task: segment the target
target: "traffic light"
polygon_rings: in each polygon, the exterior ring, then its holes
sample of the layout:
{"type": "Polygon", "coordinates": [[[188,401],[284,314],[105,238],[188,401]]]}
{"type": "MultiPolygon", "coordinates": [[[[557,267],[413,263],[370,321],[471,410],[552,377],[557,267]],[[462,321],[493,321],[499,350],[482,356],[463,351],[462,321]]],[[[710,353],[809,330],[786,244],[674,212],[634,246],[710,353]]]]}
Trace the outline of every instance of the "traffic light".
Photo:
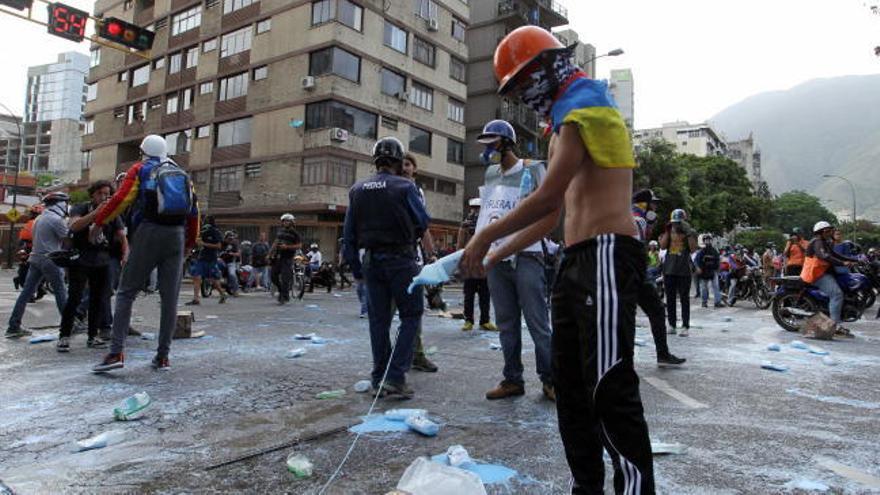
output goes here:
{"type": "Polygon", "coordinates": [[[19,10],[26,10],[32,7],[33,0],[0,0],[0,5],[5,5],[12,8],[19,10]]]}
{"type": "Polygon", "coordinates": [[[149,50],[152,46],[155,35],[155,33],[146,29],[115,18],[110,17],[100,20],[98,28],[98,36],[113,42],[141,51],[149,50]]]}

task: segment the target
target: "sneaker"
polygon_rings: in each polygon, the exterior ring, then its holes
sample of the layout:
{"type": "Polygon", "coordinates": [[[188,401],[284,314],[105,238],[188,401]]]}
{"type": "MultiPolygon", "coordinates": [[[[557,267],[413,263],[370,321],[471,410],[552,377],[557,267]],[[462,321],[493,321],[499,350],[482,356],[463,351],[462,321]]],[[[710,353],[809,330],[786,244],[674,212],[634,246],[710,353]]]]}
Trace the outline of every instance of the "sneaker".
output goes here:
{"type": "Polygon", "coordinates": [[[32,335],[31,331],[21,328],[14,329],[10,328],[5,331],[5,337],[11,339],[23,337],[32,335]]]}
{"type": "Polygon", "coordinates": [[[707,301],[703,301],[701,304],[701,307],[706,308],[708,308],[708,304],[707,301]]]}
{"type": "Polygon", "coordinates": [[[689,334],[689,329],[688,327],[684,327],[679,334],[680,337],[687,337],[689,334]]]}
{"type": "Polygon", "coordinates": [[[70,341],[69,337],[60,337],[56,344],[56,350],[61,353],[69,352],[70,348],[70,341]]]}
{"type": "Polygon", "coordinates": [[[667,331],[667,334],[672,335],[676,335],[677,332],[675,327],[669,327],[667,331]]]}
{"type": "Polygon", "coordinates": [[[87,340],[87,348],[102,349],[107,348],[107,344],[104,340],[99,337],[94,337],[87,340]]]}
{"type": "Polygon", "coordinates": [[[715,308],[724,308],[725,306],[726,305],[722,302],[716,302],[714,305],[715,308]]]}
{"type": "Polygon", "coordinates": [[[411,366],[413,370],[421,371],[424,372],[433,373],[438,371],[438,367],[433,363],[424,355],[416,355],[411,366]]]}
{"type": "Polygon", "coordinates": [[[735,306],[736,300],[735,298],[733,299],[728,300],[727,305],[731,307],[735,306]]]}
{"type": "Polygon", "coordinates": [[[198,300],[194,299],[190,301],[186,303],[185,302],[185,306],[193,306],[200,305],[200,300],[198,300]]]}
{"type": "Polygon", "coordinates": [[[498,386],[485,393],[486,399],[491,400],[501,399],[516,396],[521,396],[525,393],[523,384],[517,384],[504,380],[498,386]]]}
{"type": "Polygon", "coordinates": [[[152,359],[151,365],[154,370],[161,371],[166,371],[170,370],[170,360],[166,357],[160,357],[157,355],[152,359]]]}
{"type": "Polygon", "coordinates": [[[658,366],[662,367],[669,366],[678,366],[687,361],[683,358],[678,358],[670,353],[665,356],[659,357],[657,359],[658,366]]]}
{"type": "Polygon", "coordinates": [[[496,325],[491,322],[488,322],[480,325],[480,329],[486,331],[491,331],[495,332],[499,330],[498,329],[496,325]]]}
{"type": "Polygon", "coordinates": [[[127,335],[130,336],[140,336],[142,335],[141,332],[140,332],[136,330],[131,327],[130,326],[127,335]]]}
{"type": "Polygon", "coordinates": [[[382,388],[381,397],[404,400],[408,400],[413,398],[414,394],[413,390],[405,384],[394,384],[386,381],[382,388]]]}
{"type": "Polygon", "coordinates": [[[542,391],[545,398],[553,402],[556,402],[555,390],[554,386],[546,383],[542,384],[542,391]]]}
{"type": "Polygon", "coordinates": [[[473,322],[468,321],[467,320],[461,328],[461,331],[465,332],[472,331],[474,326],[473,322]]]}
{"type": "Polygon", "coordinates": [[[102,362],[92,368],[92,372],[105,372],[124,367],[124,353],[110,353],[105,356],[102,362]]]}
{"type": "Polygon", "coordinates": [[[225,294],[221,294],[219,300],[218,304],[222,304],[226,303],[227,299],[227,295],[225,294]]]}

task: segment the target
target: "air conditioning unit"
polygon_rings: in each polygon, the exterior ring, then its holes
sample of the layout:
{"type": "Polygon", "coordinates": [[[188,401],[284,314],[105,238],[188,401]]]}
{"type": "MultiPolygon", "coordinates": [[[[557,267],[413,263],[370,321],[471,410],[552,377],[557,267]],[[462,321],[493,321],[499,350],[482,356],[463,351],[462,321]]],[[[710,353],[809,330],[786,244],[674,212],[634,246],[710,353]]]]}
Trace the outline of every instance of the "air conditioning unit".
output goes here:
{"type": "Polygon", "coordinates": [[[346,129],[340,128],[330,128],[330,138],[332,141],[343,142],[347,141],[349,137],[349,133],[346,129]]]}
{"type": "Polygon", "coordinates": [[[433,19],[427,19],[426,22],[426,28],[427,26],[428,31],[435,32],[439,30],[439,23],[437,19],[435,18],[431,18],[433,19]]]}
{"type": "Polygon", "coordinates": [[[312,90],[315,88],[316,84],[315,78],[312,76],[306,76],[301,79],[301,84],[302,88],[308,90],[312,90]]]}
{"type": "Polygon", "coordinates": [[[402,91],[397,93],[397,96],[400,101],[408,101],[408,94],[404,91],[402,91]]]}

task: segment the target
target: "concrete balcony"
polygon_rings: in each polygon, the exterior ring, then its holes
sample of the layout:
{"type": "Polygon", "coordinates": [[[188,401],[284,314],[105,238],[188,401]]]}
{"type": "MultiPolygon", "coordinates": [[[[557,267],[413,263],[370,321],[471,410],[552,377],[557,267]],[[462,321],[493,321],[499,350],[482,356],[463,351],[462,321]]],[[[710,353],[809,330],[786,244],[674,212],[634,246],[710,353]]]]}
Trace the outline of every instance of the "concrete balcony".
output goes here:
{"type": "Polygon", "coordinates": [[[368,156],[372,155],[372,148],[375,142],[374,140],[355,135],[350,132],[347,141],[336,141],[331,139],[331,128],[327,128],[308,131],[304,137],[304,150],[327,148],[336,148],[368,156]]]}

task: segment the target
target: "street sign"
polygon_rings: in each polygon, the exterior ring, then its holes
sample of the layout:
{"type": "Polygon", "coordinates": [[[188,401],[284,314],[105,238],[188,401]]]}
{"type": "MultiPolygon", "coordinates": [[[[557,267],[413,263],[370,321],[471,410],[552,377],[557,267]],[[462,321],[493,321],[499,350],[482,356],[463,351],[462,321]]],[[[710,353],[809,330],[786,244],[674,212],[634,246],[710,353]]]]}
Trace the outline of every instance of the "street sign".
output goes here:
{"type": "Polygon", "coordinates": [[[17,220],[21,217],[21,213],[16,209],[14,208],[9,210],[6,214],[7,218],[13,223],[17,222],[17,220]]]}
{"type": "Polygon", "coordinates": [[[48,3],[48,33],[77,42],[81,42],[85,36],[86,24],[90,15],[86,12],[61,3],[48,3]]]}

